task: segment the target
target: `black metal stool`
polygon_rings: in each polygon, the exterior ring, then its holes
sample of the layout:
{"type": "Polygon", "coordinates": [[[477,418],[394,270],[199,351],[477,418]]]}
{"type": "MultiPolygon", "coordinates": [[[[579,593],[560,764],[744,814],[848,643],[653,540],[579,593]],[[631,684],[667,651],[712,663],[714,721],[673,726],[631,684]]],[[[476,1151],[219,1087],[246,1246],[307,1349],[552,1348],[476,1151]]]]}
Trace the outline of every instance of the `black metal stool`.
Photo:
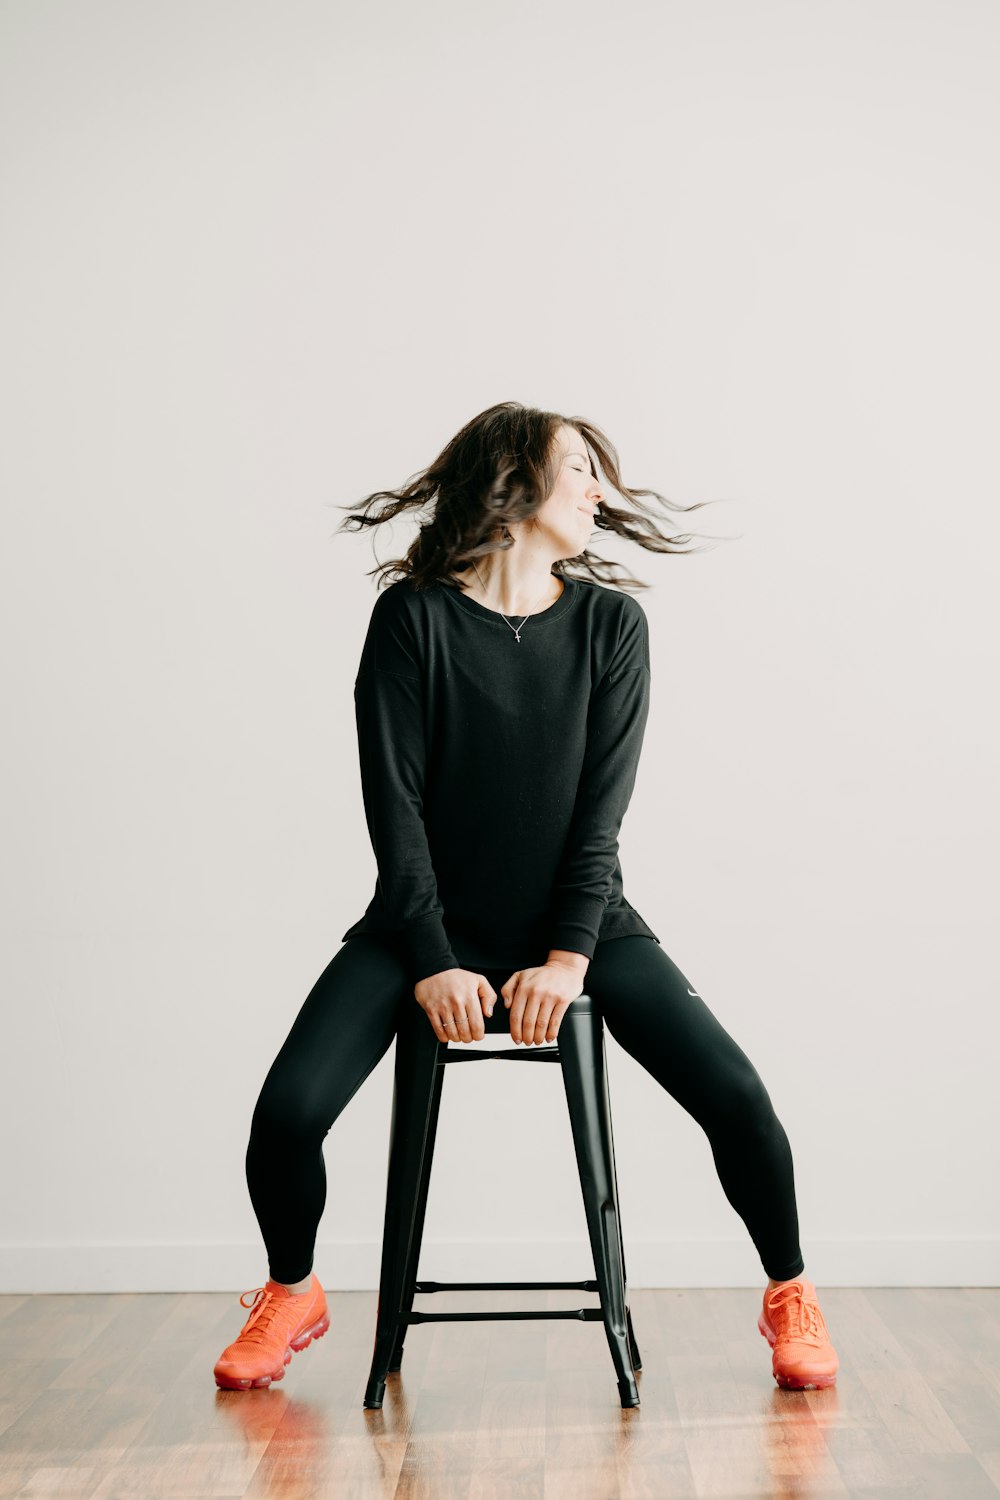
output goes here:
{"type": "MultiPolygon", "coordinates": [[[[415,1002],[404,1007],[397,1037],[384,1233],[373,1361],[363,1404],[366,1409],[382,1407],[387,1373],[400,1370],[407,1324],[424,1322],[546,1318],[603,1321],[616,1373],[622,1408],[640,1405],[635,1373],[642,1368],[629,1309],[618,1200],[602,1015],[593,997],[584,992],[563,1012],[556,1044],[481,1050],[439,1042],[424,1011],[415,1002]],[[416,1281],[445,1064],[495,1060],[561,1063],[596,1275],[596,1280],[544,1282],[416,1281]],[[599,1293],[600,1306],[558,1311],[478,1311],[439,1313],[412,1311],[414,1294],[453,1290],[502,1290],[580,1289],[599,1293]]],[[[492,1016],[483,1018],[487,1034],[509,1033],[509,1011],[499,998],[492,1016]]]]}

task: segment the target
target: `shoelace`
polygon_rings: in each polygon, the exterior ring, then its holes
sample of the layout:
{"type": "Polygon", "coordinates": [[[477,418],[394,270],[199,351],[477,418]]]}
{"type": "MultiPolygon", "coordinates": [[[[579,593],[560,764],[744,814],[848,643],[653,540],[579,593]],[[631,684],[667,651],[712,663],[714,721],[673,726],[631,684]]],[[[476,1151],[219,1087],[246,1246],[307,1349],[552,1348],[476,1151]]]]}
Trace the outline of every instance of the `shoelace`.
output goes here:
{"type": "Polygon", "coordinates": [[[781,1334],[794,1336],[817,1345],[823,1341],[822,1321],[816,1303],[806,1296],[804,1288],[798,1283],[793,1283],[772,1294],[767,1303],[772,1319],[781,1334]]]}
{"type": "Polygon", "coordinates": [[[241,1305],[251,1308],[251,1313],[238,1338],[252,1342],[267,1342],[271,1322],[287,1299],[278,1299],[265,1286],[243,1293],[240,1299],[241,1305]],[[256,1298],[252,1304],[248,1304],[243,1300],[248,1294],[256,1298]]]}

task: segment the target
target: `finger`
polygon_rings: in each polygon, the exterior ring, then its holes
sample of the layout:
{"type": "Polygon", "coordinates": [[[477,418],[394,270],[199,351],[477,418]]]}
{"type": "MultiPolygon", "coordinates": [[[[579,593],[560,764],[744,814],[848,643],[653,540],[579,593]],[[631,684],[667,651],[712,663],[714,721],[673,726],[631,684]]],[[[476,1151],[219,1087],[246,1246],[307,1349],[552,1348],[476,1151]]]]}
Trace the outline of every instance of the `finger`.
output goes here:
{"type": "Polygon", "coordinates": [[[563,1015],[568,1007],[568,1002],[560,1001],[553,1008],[549,1018],[546,1030],[546,1040],[551,1043],[557,1040],[560,1023],[563,1015]]]}
{"type": "Polygon", "coordinates": [[[483,1038],[485,1034],[485,1029],[482,1010],[477,996],[472,996],[466,1003],[465,1015],[470,1035],[470,1040],[478,1040],[483,1038]]]}
{"type": "Polygon", "coordinates": [[[524,1045],[533,1045],[535,1022],[539,1001],[529,996],[517,1003],[519,1008],[519,1035],[524,1045]]]}
{"type": "Polygon", "coordinates": [[[452,1016],[460,1041],[467,1043],[472,1040],[468,1017],[465,1009],[464,1002],[457,1000],[453,1000],[452,1016]]]}
{"type": "Polygon", "coordinates": [[[545,1039],[549,1021],[555,1001],[544,997],[541,1002],[535,1019],[533,1038],[535,1045],[542,1045],[545,1039]]]}
{"type": "Polygon", "coordinates": [[[453,1013],[450,1011],[442,1014],[441,1021],[445,1036],[445,1040],[452,1042],[456,1042],[461,1040],[459,1026],[453,1013]]]}
{"type": "Polygon", "coordinates": [[[515,973],[502,987],[500,992],[506,1007],[510,1013],[511,1036],[514,1040],[514,1012],[513,1007],[516,994],[518,979],[515,973]]]}
{"type": "Polygon", "coordinates": [[[533,1038],[535,1045],[540,1045],[544,1042],[549,1022],[554,1006],[554,1002],[548,999],[541,1002],[535,1021],[533,1038]]]}

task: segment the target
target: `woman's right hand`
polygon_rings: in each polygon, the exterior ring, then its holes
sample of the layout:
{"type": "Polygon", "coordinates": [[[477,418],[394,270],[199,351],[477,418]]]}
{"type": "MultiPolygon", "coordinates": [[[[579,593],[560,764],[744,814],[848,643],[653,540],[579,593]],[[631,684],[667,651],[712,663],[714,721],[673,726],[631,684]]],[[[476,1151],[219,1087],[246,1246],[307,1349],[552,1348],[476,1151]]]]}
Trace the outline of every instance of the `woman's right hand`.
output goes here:
{"type": "Polygon", "coordinates": [[[426,1013],[436,1036],[440,1042],[469,1042],[484,1038],[483,1014],[490,1015],[497,996],[483,975],[460,968],[452,968],[424,978],[415,985],[414,997],[426,1013]]]}

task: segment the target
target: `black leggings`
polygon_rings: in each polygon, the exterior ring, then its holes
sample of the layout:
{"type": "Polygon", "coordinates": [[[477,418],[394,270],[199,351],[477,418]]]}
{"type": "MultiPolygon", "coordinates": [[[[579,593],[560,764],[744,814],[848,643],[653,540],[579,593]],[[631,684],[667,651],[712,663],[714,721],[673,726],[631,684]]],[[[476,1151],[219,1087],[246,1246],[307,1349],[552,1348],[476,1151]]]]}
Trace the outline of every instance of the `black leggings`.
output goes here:
{"type": "MultiPolygon", "coordinates": [[[[708,1138],[725,1196],[746,1225],[767,1276],[779,1281],[803,1274],[791,1153],[788,1140],[757,1070],[659,944],[639,934],[600,943],[583,980],[583,988],[600,1002],[608,1031],[701,1126],[708,1138]]],[[[316,1234],[327,1196],[322,1142],[336,1119],[394,1041],[400,1005],[417,1005],[400,959],[380,940],[361,934],[344,943],[313,986],[266,1077],[254,1111],[246,1161],[248,1187],[268,1255],[270,1277],[288,1285],[303,1280],[312,1270],[316,1234]]],[[[500,990],[515,970],[482,970],[503,1006],[500,990]]]]}

